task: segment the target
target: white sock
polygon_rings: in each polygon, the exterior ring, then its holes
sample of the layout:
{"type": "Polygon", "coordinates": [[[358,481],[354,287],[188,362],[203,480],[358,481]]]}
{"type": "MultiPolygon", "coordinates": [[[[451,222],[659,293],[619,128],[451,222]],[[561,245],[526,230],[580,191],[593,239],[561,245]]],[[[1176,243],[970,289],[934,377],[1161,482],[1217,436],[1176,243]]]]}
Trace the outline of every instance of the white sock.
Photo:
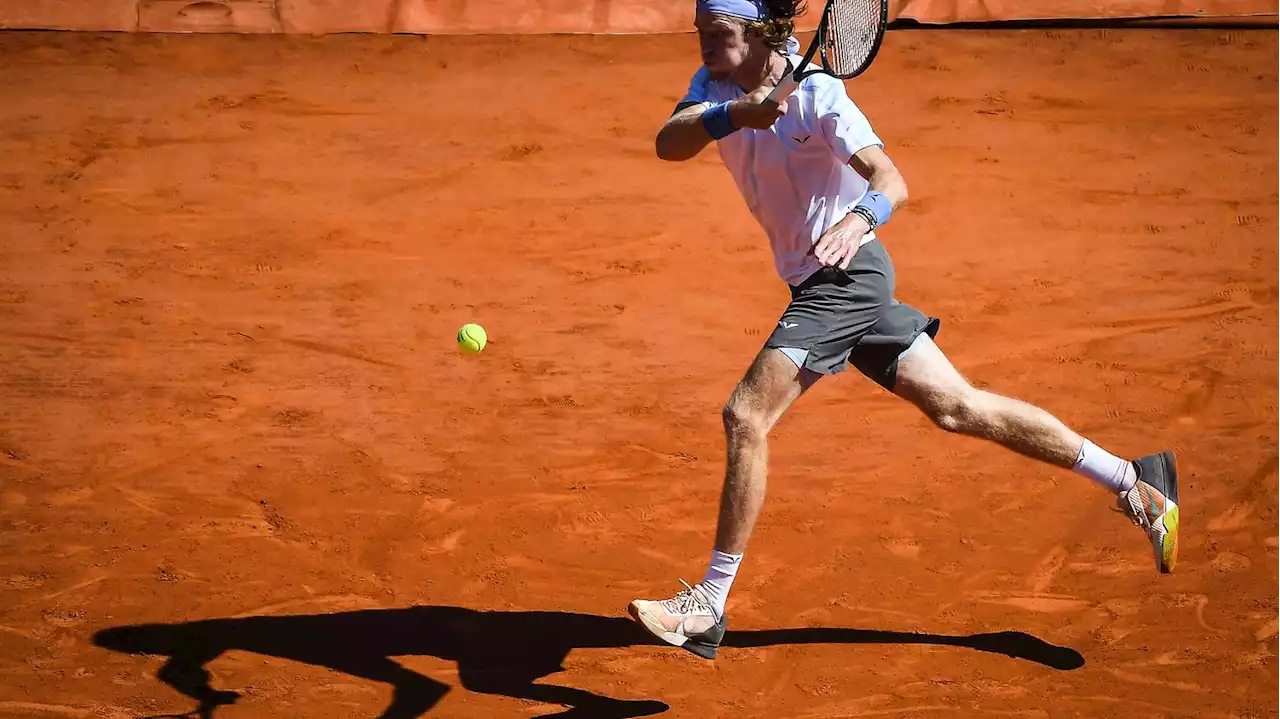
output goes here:
{"type": "Polygon", "coordinates": [[[1086,439],[1083,444],[1073,470],[1098,483],[1114,493],[1124,492],[1133,487],[1137,480],[1136,471],[1132,463],[1109,453],[1086,439]]]}
{"type": "Polygon", "coordinates": [[[706,573],[700,584],[712,603],[717,615],[723,615],[729,592],[742,558],[742,554],[729,554],[713,549],[711,560],[706,573]]]}

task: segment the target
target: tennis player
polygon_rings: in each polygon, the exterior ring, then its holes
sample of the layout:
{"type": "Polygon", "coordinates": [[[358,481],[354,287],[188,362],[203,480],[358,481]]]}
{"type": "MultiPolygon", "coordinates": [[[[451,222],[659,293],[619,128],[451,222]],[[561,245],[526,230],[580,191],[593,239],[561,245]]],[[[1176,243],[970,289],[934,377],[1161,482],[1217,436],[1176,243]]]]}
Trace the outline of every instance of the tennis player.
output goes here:
{"type": "Polygon", "coordinates": [[[789,287],[792,300],[723,408],[727,463],[713,550],[702,581],[665,600],[633,600],[628,613],[657,637],[707,659],[714,658],[726,628],[725,605],[765,497],[768,433],[791,404],[823,376],[834,375],[850,365],[889,391],[915,405],[942,430],[990,440],[1024,456],[1081,474],[1106,489],[1129,519],[1146,531],[1160,573],[1174,570],[1178,533],[1177,478],[1174,453],[1167,451],[1128,461],[1080,436],[1043,409],[971,386],[934,342],[941,321],[894,299],[895,274],[890,257],[877,235],[908,200],[907,185],[865,116],[847,94],[842,81],[822,73],[807,78],[779,105],[763,101],[785,72],[788,55],[796,66],[801,60],[793,33],[798,0],[696,0],[695,23],[703,59],[684,97],[656,136],[656,155],[667,161],[688,161],[713,141],[748,206],[768,237],[777,273],[789,287]]]}

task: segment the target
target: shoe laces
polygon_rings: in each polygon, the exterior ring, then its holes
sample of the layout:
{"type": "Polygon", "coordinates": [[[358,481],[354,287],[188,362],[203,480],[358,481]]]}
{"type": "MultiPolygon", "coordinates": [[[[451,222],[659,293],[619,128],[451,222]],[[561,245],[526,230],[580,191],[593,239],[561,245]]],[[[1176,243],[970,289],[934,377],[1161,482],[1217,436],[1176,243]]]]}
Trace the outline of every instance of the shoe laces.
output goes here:
{"type": "Polygon", "coordinates": [[[1147,504],[1141,490],[1142,483],[1138,482],[1126,492],[1118,497],[1118,503],[1120,508],[1129,519],[1136,525],[1144,529],[1152,527],[1152,519],[1147,510],[1147,504]]]}
{"type": "Polygon", "coordinates": [[[670,599],[661,601],[664,608],[673,614],[713,613],[709,602],[701,590],[691,586],[681,578],[679,581],[687,588],[670,599]]]}

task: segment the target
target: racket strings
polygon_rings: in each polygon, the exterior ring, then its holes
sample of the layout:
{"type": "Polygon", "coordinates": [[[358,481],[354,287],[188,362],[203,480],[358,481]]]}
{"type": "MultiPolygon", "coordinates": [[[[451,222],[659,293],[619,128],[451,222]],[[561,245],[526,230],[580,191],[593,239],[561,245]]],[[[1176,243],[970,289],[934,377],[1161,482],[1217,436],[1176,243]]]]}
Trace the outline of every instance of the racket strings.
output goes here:
{"type": "Polygon", "coordinates": [[[823,46],[823,57],[830,71],[837,76],[851,75],[861,71],[875,48],[878,37],[882,30],[883,16],[880,0],[850,0],[842,2],[838,0],[832,3],[827,21],[823,46]]]}

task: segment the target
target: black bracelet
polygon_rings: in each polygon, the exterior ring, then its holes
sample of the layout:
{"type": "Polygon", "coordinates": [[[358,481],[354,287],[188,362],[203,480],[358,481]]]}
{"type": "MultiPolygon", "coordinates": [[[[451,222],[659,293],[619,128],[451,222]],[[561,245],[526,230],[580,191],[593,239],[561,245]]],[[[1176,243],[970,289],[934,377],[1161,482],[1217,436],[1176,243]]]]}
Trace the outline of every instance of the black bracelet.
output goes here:
{"type": "Polygon", "coordinates": [[[864,219],[868,224],[870,229],[874,230],[877,225],[877,219],[873,211],[869,208],[861,206],[858,206],[853,209],[853,213],[864,219]]]}

